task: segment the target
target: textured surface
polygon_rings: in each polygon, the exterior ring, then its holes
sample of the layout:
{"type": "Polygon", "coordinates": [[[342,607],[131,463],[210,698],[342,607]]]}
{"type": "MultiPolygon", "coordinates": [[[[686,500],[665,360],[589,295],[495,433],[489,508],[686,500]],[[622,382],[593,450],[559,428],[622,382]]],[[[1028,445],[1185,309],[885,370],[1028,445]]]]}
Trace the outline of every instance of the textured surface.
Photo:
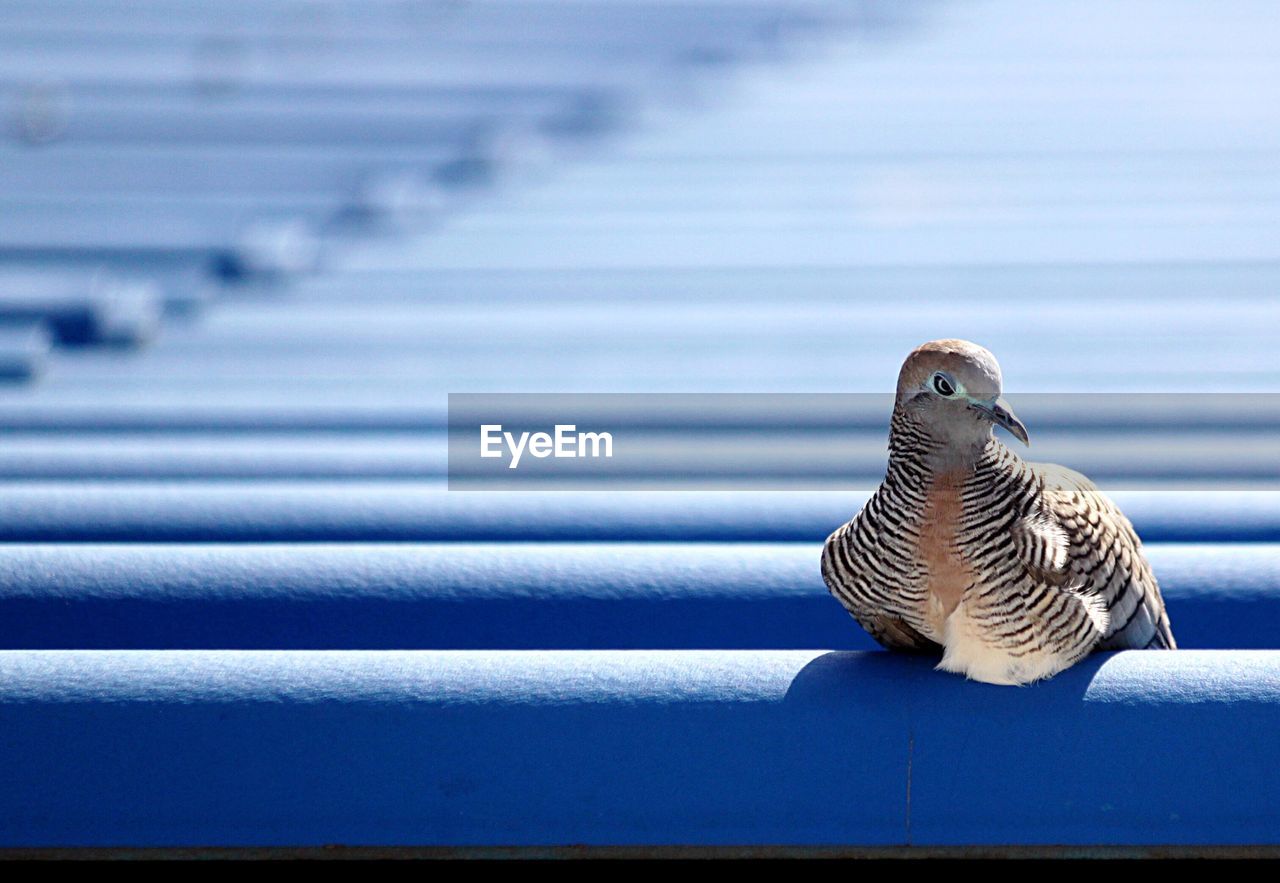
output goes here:
{"type": "MultiPolygon", "coordinates": [[[[0,545],[0,567],[7,576],[0,590],[0,647],[15,648],[676,648],[870,648],[874,646],[827,594],[818,570],[819,544],[538,543],[530,544],[361,544],[307,545],[0,545]]],[[[1270,544],[1210,544],[1153,544],[1148,550],[1186,648],[1280,648],[1280,547],[1270,544]]]]}
{"type": "MultiPolygon", "coordinates": [[[[864,504],[866,493],[702,492],[698,493],[446,492],[437,483],[344,481],[302,482],[15,482],[0,488],[0,542],[157,541],[220,542],[393,541],[820,541],[864,504]]],[[[1113,496],[1147,542],[1280,542],[1280,494],[1273,491],[1117,491],[1113,496]]]]}
{"type": "Polygon", "coordinates": [[[918,661],[879,653],[792,652],[388,653],[0,653],[0,719],[16,763],[0,770],[0,844],[7,846],[237,844],[651,844],[1268,843],[1280,819],[1268,795],[1280,786],[1271,735],[1280,723],[1280,659],[1272,652],[1131,653],[1093,658],[1034,690],[1002,690],[935,674],[918,661]],[[1142,744],[1142,765],[1116,745],[1142,744]]]}

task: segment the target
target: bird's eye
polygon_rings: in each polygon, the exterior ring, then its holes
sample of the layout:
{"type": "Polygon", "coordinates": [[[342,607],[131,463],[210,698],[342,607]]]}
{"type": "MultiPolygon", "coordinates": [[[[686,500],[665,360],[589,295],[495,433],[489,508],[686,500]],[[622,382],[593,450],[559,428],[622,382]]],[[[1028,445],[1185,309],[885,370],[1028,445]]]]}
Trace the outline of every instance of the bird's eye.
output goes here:
{"type": "Polygon", "coordinates": [[[955,394],[955,389],[949,379],[943,373],[936,373],[932,378],[932,386],[935,392],[944,397],[949,397],[955,394]]]}

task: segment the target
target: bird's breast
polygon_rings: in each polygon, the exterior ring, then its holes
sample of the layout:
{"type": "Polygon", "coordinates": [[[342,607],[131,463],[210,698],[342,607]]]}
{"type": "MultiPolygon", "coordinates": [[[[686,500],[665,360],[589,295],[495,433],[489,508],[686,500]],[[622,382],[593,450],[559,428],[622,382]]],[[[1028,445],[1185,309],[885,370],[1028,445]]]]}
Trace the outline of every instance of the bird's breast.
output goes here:
{"type": "Polygon", "coordinates": [[[959,473],[953,472],[940,475],[934,481],[927,495],[919,535],[918,554],[926,572],[927,591],[923,618],[933,640],[942,643],[945,623],[958,606],[967,588],[973,582],[973,575],[960,546],[959,535],[964,516],[961,491],[963,480],[959,473]]]}

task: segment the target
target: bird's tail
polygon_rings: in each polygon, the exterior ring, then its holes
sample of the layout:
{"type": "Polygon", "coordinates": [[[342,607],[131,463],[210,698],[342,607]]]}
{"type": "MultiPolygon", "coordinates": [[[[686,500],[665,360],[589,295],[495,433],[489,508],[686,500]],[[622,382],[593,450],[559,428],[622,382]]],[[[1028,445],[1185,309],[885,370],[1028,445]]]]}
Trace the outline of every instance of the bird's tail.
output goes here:
{"type": "Polygon", "coordinates": [[[1178,648],[1172,633],[1168,617],[1163,608],[1158,619],[1155,631],[1151,639],[1143,649],[1157,649],[1174,650],[1178,648]]]}

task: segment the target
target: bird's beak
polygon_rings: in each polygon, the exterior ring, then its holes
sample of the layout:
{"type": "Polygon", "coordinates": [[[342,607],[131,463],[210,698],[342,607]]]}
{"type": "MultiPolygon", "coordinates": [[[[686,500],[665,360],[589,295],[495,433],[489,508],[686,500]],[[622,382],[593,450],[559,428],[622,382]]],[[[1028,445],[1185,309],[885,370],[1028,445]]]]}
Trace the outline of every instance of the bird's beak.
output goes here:
{"type": "Polygon", "coordinates": [[[996,424],[1004,428],[1025,445],[1029,446],[1029,438],[1026,428],[1006,401],[1002,398],[997,398],[989,402],[972,402],[972,407],[986,415],[996,424]]]}

